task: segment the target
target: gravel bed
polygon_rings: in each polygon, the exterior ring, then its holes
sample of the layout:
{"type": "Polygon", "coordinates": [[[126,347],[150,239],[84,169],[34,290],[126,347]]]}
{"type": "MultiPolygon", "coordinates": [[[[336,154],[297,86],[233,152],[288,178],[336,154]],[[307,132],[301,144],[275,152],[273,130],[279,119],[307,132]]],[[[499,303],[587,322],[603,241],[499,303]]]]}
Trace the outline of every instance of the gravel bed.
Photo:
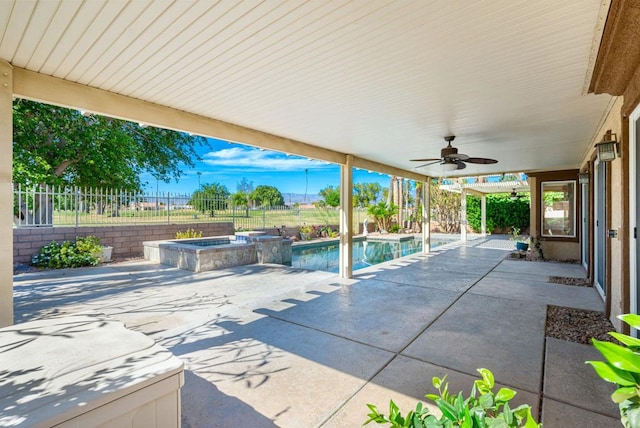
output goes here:
{"type": "Polygon", "coordinates": [[[592,283],[588,279],[584,278],[565,277],[553,276],[549,276],[548,282],[552,283],[572,286],[593,287],[592,283]]]}
{"type": "Polygon", "coordinates": [[[513,251],[506,255],[504,259],[511,260],[516,260],[532,262],[548,262],[557,263],[574,264],[578,264],[581,262],[578,260],[556,259],[551,259],[547,258],[543,259],[540,259],[535,255],[528,251],[513,251]]]}
{"type": "Polygon", "coordinates": [[[607,333],[615,330],[611,322],[605,316],[603,312],[585,310],[548,305],[545,335],[554,338],[582,344],[591,344],[592,337],[602,341],[617,342],[607,333]]]}

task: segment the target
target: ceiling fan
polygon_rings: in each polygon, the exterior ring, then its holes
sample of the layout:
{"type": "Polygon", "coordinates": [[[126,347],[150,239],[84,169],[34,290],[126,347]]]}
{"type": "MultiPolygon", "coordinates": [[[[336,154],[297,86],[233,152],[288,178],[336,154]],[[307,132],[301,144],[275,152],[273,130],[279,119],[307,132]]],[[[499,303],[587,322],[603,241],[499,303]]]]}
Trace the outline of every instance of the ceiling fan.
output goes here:
{"type": "Polygon", "coordinates": [[[520,195],[517,193],[515,188],[513,188],[513,190],[510,194],[510,199],[513,200],[517,200],[524,197],[524,195],[520,195]]]}
{"type": "Polygon", "coordinates": [[[466,163],[483,164],[494,164],[498,162],[497,160],[487,158],[471,157],[465,154],[459,153],[457,148],[451,146],[451,142],[455,139],[455,136],[445,136],[444,140],[448,143],[446,148],[441,149],[441,154],[440,158],[411,159],[412,162],[428,162],[418,166],[416,168],[424,167],[435,164],[441,164],[445,171],[449,171],[460,170],[466,168],[466,163]]]}

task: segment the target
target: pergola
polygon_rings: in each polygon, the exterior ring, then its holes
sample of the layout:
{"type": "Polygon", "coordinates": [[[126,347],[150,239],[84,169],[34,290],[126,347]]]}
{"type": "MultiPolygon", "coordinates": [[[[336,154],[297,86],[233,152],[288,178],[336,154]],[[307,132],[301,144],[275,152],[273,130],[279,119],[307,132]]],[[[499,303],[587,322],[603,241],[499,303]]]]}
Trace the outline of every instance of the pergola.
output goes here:
{"type": "Polygon", "coordinates": [[[461,204],[460,217],[461,225],[460,232],[462,242],[467,240],[466,218],[467,210],[466,195],[471,194],[481,198],[481,235],[487,235],[486,224],[487,209],[486,204],[486,196],[490,194],[530,192],[530,187],[526,181],[518,181],[490,182],[461,183],[443,184],[439,187],[444,190],[461,194],[461,204]]]}
{"type": "MultiPolygon", "coordinates": [[[[595,134],[613,102],[610,95],[587,95],[610,1],[588,0],[517,2],[512,1],[443,3],[420,0],[330,1],[153,1],[119,2],[104,0],[86,2],[5,0],[0,9],[0,151],[0,225],[0,325],[12,323],[12,198],[11,193],[12,101],[16,96],[142,123],[309,157],[341,165],[341,189],[352,189],[352,168],[356,167],[422,181],[442,173],[437,165],[417,170],[410,159],[436,156],[444,145],[443,136],[456,134],[456,145],[466,154],[500,160],[496,165],[477,165],[449,176],[480,175],[517,171],[530,172],[577,168],[599,136],[595,134]]],[[[341,276],[351,276],[351,192],[344,191],[341,203],[341,276]]]]}

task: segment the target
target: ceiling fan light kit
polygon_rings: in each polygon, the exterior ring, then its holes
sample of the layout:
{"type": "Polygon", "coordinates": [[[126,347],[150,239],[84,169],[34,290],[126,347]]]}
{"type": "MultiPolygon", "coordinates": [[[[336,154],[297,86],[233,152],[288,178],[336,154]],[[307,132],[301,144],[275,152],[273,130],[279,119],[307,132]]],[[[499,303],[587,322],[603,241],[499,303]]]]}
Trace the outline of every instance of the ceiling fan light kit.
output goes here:
{"type": "Polygon", "coordinates": [[[455,162],[449,160],[445,160],[442,164],[441,167],[443,171],[450,172],[459,169],[459,164],[455,162]]]}
{"type": "Polygon", "coordinates": [[[450,172],[457,170],[465,169],[467,163],[482,164],[492,164],[497,163],[497,160],[487,158],[471,157],[465,154],[459,153],[457,148],[452,146],[451,143],[455,138],[455,136],[445,136],[444,139],[447,144],[448,145],[441,150],[440,158],[413,159],[410,161],[419,162],[428,162],[414,168],[419,168],[436,164],[440,164],[443,171],[450,172]]]}

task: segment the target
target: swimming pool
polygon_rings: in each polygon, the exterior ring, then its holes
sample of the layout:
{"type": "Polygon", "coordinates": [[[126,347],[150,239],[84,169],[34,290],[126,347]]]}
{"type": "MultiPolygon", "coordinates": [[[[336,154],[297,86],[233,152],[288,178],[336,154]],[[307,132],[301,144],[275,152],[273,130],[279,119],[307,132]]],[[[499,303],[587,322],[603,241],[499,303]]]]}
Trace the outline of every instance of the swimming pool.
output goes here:
{"type": "MultiPolygon", "coordinates": [[[[361,269],[369,266],[412,254],[422,250],[422,240],[388,241],[357,240],[353,242],[353,270],[361,269]]],[[[339,242],[326,242],[312,245],[296,246],[292,247],[292,267],[333,272],[339,272],[339,242]]],[[[435,241],[431,240],[431,249],[451,241],[435,241]]]]}

